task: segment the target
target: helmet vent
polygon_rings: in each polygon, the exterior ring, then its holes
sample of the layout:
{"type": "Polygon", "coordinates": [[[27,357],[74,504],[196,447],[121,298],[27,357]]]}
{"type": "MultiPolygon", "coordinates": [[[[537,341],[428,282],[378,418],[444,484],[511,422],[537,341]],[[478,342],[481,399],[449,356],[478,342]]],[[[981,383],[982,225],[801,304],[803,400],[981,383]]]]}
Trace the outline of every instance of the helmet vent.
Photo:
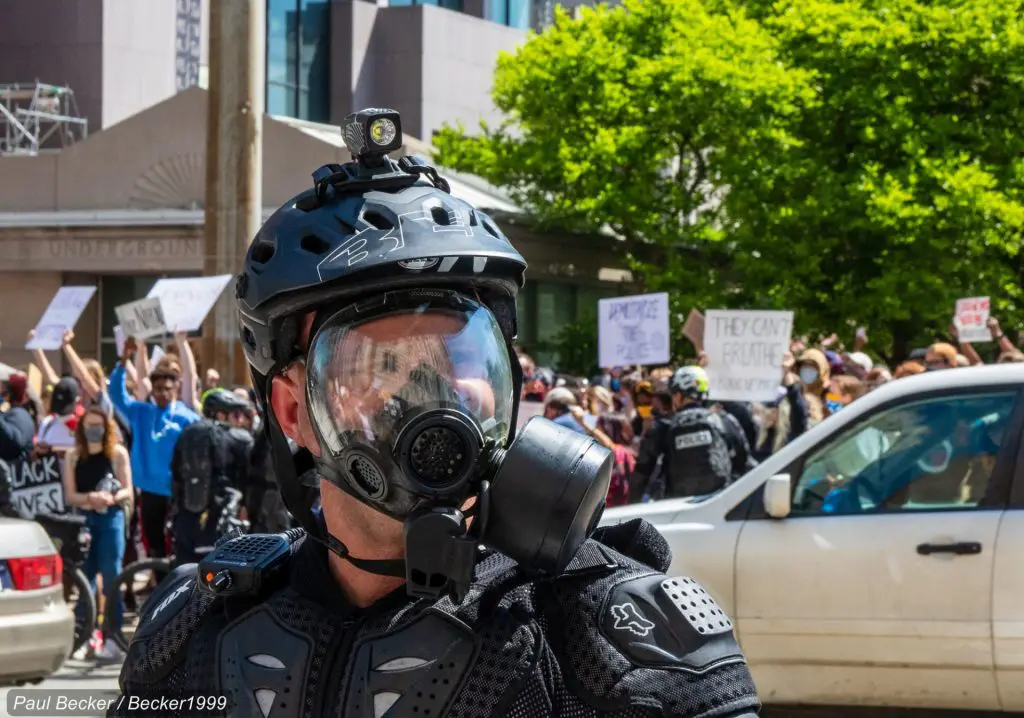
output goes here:
{"type": "Polygon", "coordinates": [[[377,212],[373,211],[368,211],[363,216],[363,220],[378,229],[385,230],[393,229],[394,225],[388,218],[377,212]]]}
{"type": "Polygon", "coordinates": [[[490,221],[484,220],[482,223],[485,230],[494,237],[500,239],[501,237],[499,232],[490,221]]]}
{"type": "Polygon", "coordinates": [[[437,225],[444,226],[448,226],[452,224],[452,217],[448,210],[440,206],[436,206],[429,209],[433,220],[437,225]]]}
{"type": "Polygon", "coordinates": [[[329,242],[315,235],[306,235],[300,240],[300,245],[302,249],[313,254],[320,255],[325,254],[330,248],[329,242]]]}
{"type": "Polygon", "coordinates": [[[473,211],[469,211],[469,222],[470,226],[478,226],[479,222],[478,221],[476,213],[473,211]]]}
{"type": "Polygon", "coordinates": [[[259,242],[253,246],[251,257],[251,262],[258,264],[265,264],[274,256],[275,248],[273,244],[266,242],[259,242]]]}

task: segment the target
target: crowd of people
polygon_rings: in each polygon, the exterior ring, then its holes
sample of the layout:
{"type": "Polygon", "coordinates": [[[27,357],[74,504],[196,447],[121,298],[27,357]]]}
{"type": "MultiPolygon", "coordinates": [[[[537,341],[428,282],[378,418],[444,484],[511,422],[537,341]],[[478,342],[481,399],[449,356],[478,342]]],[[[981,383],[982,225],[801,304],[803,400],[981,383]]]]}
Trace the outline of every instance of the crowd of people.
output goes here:
{"type": "MultiPolygon", "coordinates": [[[[63,508],[83,514],[90,541],[82,568],[102,604],[104,585],[111,586],[125,565],[142,557],[172,557],[179,563],[198,560],[200,548],[214,545],[230,507],[241,505],[236,518],[248,521],[255,530],[277,531],[292,525],[269,469],[269,447],[259,431],[260,417],[248,387],[221,387],[219,373],[211,367],[199,378],[196,360],[186,335],[178,332],[162,357],[151,367],[148,346],[128,337],[117,365],[108,374],[97,360],[82,358],[74,348],[74,333],[64,334],[61,351],[67,372],[60,375],[43,349],[33,351],[34,363],[42,376],[41,391],[33,389],[25,372],[14,372],[4,381],[0,429],[0,513],[25,517],[25,507],[16,505],[13,472],[18,463],[54,453],[63,460],[63,508]]],[[[119,649],[101,627],[75,657],[119,659],[119,649]]],[[[119,605],[112,615],[119,622],[123,608],[119,605]]],[[[130,589],[125,602],[134,601],[130,589]]]]}
{"type": "MultiPolygon", "coordinates": [[[[66,332],[61,351],[68,372],[59,374],[44,351],[34,350],[34,363],[43,377],[42,391],[34,392],[25,373],[13,372],[4,383],[0,428],[0,472],[17,462],[56,452],[63,460],[63,493],[65,508],[82,512],[91,538],[83,569],[101,596],[103,584],[110,585],[126,564],[145,556],[194,561],[218,538],[232,493],[242,496],[239,518],[249,520],[254,530],[279,531],[293,525],[270,470],[270,452],[250,388],[221,386],[218,372],[210,367],[201,378],[187,337],[179,332],[154,366],[145,344],[128,337],[118,364],[108,374],[96,359],[83,359],[74,348],[74,333],[66,332]]],[[[859,334],[850,351],[844,351],[834,335],[813,347],[798,339],[786,355],[775,400],[763,403],[709,402],[706,354],[683,366],[649,369],[611,368],[588,380],[559,374],[520,352],[523,401],[541,403],[543,417],[591,437],[615,453],[607,505],[709,494],[724,486],[819,422],[883,383],[927,371],[974,366],[983,361],[971,343],[936,343],[916,351],[894,369],[878,364],[864,351],[867,335],[859,334]]],[[[988,325],[1000,351],[998,362],[1024,362],[1024,354],[1004,335],[996,319],[988,325]]],[[[118,648],[99,630],[78,657],[118,658],[118,648]]],[[[7,497],[0,490],[0,510],[15,514],[8,483],[7,497]]]]}
{"type": "MultiPolygon", "coordinates": [[[[709,401],[707,372],[708,356],[702,352],[685,366],[648,369],[613,367],[590,379],[558,374],[549,367],[539,367],[527,353],[518,353],[524,376],[523,401],[543,403],[543,416],[576,431],[589,435],[616,454],[607,504],[611,506],[650,500],[705,495],[718,490],[776,452],[810,428],[886,382],[928,371],[972,367],[984,363],[977,349],[969,342],[938,342],[912,351],[906,360],[891,368],[875,361],[866,350],[869,336],[860,331],[847,352],[834,334],[811,347],[806,339],[795,340],[785,355],[775,400],[764,402],[709,401]]],[[[998,350],[997,363],[1024,362],[1024,355],[1003,332],[996,317],[988,319],[988,329],[998,350]]]]}

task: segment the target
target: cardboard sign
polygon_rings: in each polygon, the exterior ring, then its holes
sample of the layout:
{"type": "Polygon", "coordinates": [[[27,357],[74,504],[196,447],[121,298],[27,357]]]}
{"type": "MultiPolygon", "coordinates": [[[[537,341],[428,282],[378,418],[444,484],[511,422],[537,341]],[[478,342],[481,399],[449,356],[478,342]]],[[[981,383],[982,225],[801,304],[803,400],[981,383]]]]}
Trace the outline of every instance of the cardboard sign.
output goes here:
{"type": "Polygon", "coordinates": [[[37,458],[25,459],[9,463],[12,487],[11,500],[13,506],[20,516],[30,519],[39,514],[63,513],[65,509],[62,475],[62,462],[58,454],[50,453],[37,458]]]}
{"type": "Polygon", "coordinates": [[[62,346],[63,336],[68,329],[73,329],[96,290],[95,286],[68,286],[59,289],[35,327],[35,337],[25,345],[25,349],[59,350],[62,346]]]}
{"type": "Polygon", "coordinates": [[[659,365],[668,363],[670,358],[669,327],[669,305],[667,292],[643,295],[603,299],[598,301],[599,331],[599,365],[604,368],[632,365],[659,365]]]}
{"type": "Polygon", "coordinates": [[[965,343],[989,342],[993,340],[987,325],[990,314],[990,297],[962,298],[956,302],[954,320],[954,324],[957,330],[959,341],[965,343]]]}
{"type": "Polygon", "coordinates": [[[695,309],[691,309],[682,330],[683,335],[692,342],[698,352],[703,351],[703,347],[705,320],[704,314],[695,309]]]}
{"type": "Polygon", "coordinates": [[[164,315],[159,298],[145,298],[114,308],[124,335],[141,340],[166,334],[168,330],[164,315]]]}
{"type": "Polygon", "coordinates": [[[231,279],[233,275],[220,275],[207,277],[161,279],[157,282],[146,298],[159,298],[162,306],[167,327],[172,331],[191,332],[199,331],[206,317],[231,279]]]}
{"type": "Polygon", "coordinates": [[[793,311],[712,310],[706,313],[704,344],[708,359],[709,399],[725,401],[774,401],[783,376],[782,362],[790,344],[793,321],[793,311]]]}

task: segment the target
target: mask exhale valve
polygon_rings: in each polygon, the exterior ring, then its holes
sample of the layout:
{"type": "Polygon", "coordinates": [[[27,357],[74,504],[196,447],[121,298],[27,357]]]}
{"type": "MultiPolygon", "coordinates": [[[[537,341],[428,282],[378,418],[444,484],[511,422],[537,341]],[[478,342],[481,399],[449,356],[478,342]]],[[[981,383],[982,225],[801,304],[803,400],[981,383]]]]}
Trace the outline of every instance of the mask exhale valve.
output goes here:
{"type": "Polygon", "coordinates": [[[584,435],[539,417],[530,420],[507,449],[491,448],[481,462],[478,493],[471,508],[437,507],[422,510],[408,517],[405,524],[407,590],[411,596],[435,598],[449,592],[460,602],[468,590],[481,543],[514,559],[525,571],[553,575],[561,573],[596,527],[604,508],[613,462],[612,453],[584,435]]]}

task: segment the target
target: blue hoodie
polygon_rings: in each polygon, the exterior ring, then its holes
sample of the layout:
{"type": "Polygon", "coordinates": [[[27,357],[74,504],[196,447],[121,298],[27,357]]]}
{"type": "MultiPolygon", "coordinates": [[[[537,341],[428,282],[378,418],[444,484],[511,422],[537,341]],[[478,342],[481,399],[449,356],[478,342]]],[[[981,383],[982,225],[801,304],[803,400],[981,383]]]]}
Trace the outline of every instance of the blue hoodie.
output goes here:
{"type": "Polygon", "coordinates": [[[144,492],[166,496],[171,496],[171,464],[174,447],[179,436],[186,427],[200,420],[198,415],[177,399],[163,409],[148,401],[140,401],[130,396],[126,388],[124,366],[119,364],[110,375],[109,390],[111,401],[128,419],[132,430],[133,442],[131,454],[133,485],[144,492]]]}

